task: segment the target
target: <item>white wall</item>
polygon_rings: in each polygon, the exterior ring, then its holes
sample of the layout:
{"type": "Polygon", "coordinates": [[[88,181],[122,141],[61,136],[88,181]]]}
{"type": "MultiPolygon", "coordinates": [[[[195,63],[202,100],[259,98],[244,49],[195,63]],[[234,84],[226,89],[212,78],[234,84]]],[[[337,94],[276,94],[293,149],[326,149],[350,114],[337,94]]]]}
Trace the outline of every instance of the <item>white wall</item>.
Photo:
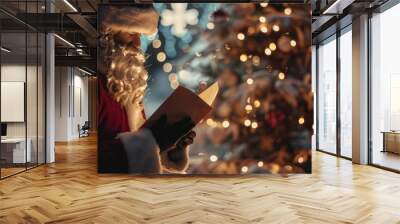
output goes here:
{"type": "MultiPolygon", "coordinates": [[[[36,90],[36,80],[31,77],[36,75],[36,67],[27,65],[27,69],[25,65],[11,64],[6,64],[1,66],[1,81],[6,81],[4,82],[11,81],[26,82],[25,78],[26,74],[26,69],[28,73],[27,100],[27,106],[28,114],[27,112],[28,128],[33,127],[35,123],[34,131],[36,129],[36,122],[37,118],[36,109],[37,105],[36,90]]],[[[8,137],[25,137],[25,122],[12,122],[7,124],[7,131],[8,137]]],[[[7,108],[1,108],[1,110],[7,110],[7,108]]],[[[28,129],[28,138],[30,133],[28,129]]]]}
{"type": "Polygon", "coordinates": [[[88,121],[88,78],[84,76],[84,74],[77,69],[72,67],[56,67],[55,100],[55,141],[67,141],[79,138],[78,125],[83,125],[85,121],[88,121]]]}
{"type": "Polygon", "coordinates": [[[55,141],[68,141],[69,126],[68,121],[69,113],[68,108],[69,110],[69,98],[68,94],[69,90],[69,71],[67,67],[56,67],[55,70],[55,141]]]}

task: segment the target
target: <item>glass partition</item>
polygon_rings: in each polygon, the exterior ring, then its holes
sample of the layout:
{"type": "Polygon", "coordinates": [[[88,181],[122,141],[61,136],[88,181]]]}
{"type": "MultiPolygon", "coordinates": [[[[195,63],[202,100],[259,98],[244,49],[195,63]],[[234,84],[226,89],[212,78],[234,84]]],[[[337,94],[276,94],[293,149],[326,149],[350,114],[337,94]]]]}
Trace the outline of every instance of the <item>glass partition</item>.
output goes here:
{"type": "Polygon", "coordinates": [[[8,10],[15,10],[11,14],[0,12],[0,45],[1,49],[0,66],[1,95],[0,102],[1,139],[0,150],[0,178],[4,178],[11,175],[21,172],[45,162],[45,71],[44,67],[45,63],[45,35],[34,28],[20,21],[17,17],[23,17],[25,12],[32,13],[36,13],[43,8],[38,5],[43,5],[43,1],[30,1],[27,6],[27,1],[1,1],[0,7],[4,7],[8,10]]]}
{"type": "Polygon", "coordinates": [[[26,162],[30,162],[31,154],[26,139],[27,130],[26,121],[26,79],[27,71],[26,58],[27,60],[26,36],[26,32],[11,32],[7,33],[3,32],[1,35],[2,56],[1,57],[1,121],[2,127],[1,152],[1,162],[2,160],[1,171],[2,177],[8,176],[22,171],[26,169],[26,162]]]}

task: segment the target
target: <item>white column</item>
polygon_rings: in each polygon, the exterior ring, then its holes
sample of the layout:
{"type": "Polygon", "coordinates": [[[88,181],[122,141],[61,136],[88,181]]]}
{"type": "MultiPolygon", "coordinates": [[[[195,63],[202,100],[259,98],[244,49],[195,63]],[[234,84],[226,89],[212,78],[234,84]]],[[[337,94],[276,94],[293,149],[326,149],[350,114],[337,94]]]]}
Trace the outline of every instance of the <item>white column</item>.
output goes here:
{"type": "Polygon", "coordinates": [[[361,15],[360,17],[353,19],[352,28],[352,65],[353,74],[352,85],[352,93],[353,97],[352,102],[352,159],[354,163],[361,164],[368,164],[368,15],[361,15]]]}
{"type": "Polygon", "coordinates": [[[314,45],[312,45],[312,68],[311,75],[312,73],[312,90],[314,99],[313,100],[313,122],[314,126],[313,124],[312,144],[312,150],[316,150],[316,115],[317,111],[316,106],[316,73],[317,75],[316,66],[316,46],[314,45]]]}
{"type": "MultiPolygon", "coordinates": [[[[55,147],[54,143],[55,125],[55,45],[54,34],[50,33],[46,35],[46,163],[51,163],[55,161],[55,147]]],[[[50,12],[54,11],[54,7],[51,1],[46,1],[47,12],[50,12]]]]}

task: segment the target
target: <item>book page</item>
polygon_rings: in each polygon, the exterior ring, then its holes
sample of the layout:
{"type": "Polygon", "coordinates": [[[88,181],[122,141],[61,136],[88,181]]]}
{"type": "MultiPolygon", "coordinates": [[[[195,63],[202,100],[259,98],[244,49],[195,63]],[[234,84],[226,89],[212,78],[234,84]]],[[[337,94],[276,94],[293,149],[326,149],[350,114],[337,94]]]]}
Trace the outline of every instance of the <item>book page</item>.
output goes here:
{"type": "Polygon", "coordinates": [[[218,93],[219,89],[218,81],[216,81],[210,86],[198,95],[200,98],[210,106],[211,106],[215,99],[218,93]]]}

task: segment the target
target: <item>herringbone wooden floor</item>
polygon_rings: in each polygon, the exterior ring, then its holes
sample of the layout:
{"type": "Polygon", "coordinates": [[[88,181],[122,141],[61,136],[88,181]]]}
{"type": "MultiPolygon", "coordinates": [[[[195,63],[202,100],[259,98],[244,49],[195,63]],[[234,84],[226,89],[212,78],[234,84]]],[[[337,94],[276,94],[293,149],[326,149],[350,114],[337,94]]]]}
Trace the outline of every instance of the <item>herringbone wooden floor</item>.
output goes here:
{"type": "Polygon", "coordinates": [[[96,142],[94,138],[87,138],[80,141],[57,145],[57,163],[40,167],[7,179],[0,181],[0,223],[152,223],[305,223],[371,223],[375,224],[400,223],[400,175],[367,166],[352,165],[351,162],[318,152],[313,153],[313,175],[294,175],[287,178],[275,176],[237,177],[212,178],[202,177],[166,177],[162,178],[136,177],[125,175],[99,175],[96,171],[96,142]]]}

